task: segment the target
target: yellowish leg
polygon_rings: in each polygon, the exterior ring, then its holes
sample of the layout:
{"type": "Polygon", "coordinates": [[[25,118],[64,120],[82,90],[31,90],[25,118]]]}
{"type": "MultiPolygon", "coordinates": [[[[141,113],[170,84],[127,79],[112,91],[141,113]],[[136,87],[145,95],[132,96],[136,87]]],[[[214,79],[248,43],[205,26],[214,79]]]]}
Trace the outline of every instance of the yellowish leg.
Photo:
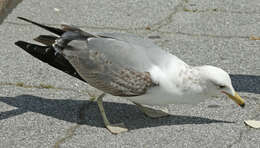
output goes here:
{"type": "Polygon", "coordinates": [[[137,107],[149,117],[154,118],[158,118],[162,117],[169,116],[168,111],[166,110],[159,110],[146,107],[138,103],[134,102],[133,103],[137,105],[137,107]]]}
{"type": "Polygon", "coordinates": [[[97,98],[97,102],[99,109],[101,113],[101,115],[103,119],[104,123],[106,127],[111,133],[115,134],[119,134],[119,133],[128,131],[129,130],[125,127],[124,123],[112,124],[111,125],[107,118],[105,112],[103,105],[103,98],[105,95],[105,93],[104,93],[102,94],[97,98]]]}
{"type": "Polygon", "coordinates": [[[91,102],[95,102],[96,101],[96,97],[92,97],[88,100],[91,102]]]}

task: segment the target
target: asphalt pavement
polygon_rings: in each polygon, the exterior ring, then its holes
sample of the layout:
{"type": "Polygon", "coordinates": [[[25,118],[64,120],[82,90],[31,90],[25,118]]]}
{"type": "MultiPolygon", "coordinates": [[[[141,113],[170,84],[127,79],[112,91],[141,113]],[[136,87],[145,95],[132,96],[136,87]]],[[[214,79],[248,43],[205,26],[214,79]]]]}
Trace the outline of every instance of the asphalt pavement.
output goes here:
{"type": "Polygon", "coordinates": [[[260,147],[260,131],[249,127],[244,124],[244,119],[260,120],[260,39],[260,5],[259,0],[238,0],[234,1],[218,0],[130,0],[126,1],[120,0],[100,0],[96,1],[88,0],[64,1],[58,0],[47,1],[39,0],[23,0],[13,9],[0,26],[0,144],[1,148],[17,147],[36,148],[56,147],[67,148],[122,147],[126,148],[135,147],[159,148],[186,147],[202,148],[206,147],[227,148],[255,148],[260,147]],[[17,15],[56,27],[61,23],[73,24],[89,32],[126,32],[153,39],[156,44],[180,58],[191,65],[214,65],[222,68],[230,73],[235,88],[246,101],[246,107],[242,109],[224,95],[219,98],[211,98],[196,105],[170,105],[166,106],[172,116],[158,119],[151,119],[147,117],[134,105],[126,100],[108,95],[105,99],[104,105],[109,118],[113,123],[124,122],[130,130],[125,133],[114,135],[108,132],[104,127],[97,105],[88,101],[90,97],[101,93],[90,86],[74,78],[43,63],[29,55],[14,45],[14,41],[21,40],[30,41],[40,34],[50,34],[45,31],[23,21],[16,19],[17,15]]]}

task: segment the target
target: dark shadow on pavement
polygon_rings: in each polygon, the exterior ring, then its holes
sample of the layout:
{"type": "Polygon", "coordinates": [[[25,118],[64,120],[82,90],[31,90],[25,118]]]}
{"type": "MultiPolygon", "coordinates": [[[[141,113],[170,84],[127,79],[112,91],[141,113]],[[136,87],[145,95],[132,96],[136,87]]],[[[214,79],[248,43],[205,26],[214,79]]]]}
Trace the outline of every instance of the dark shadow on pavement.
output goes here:
{"type": "Polygon", "coordinates": [[[6,18],[9,13],[11,13],[12,10],[21,2],[23,1],[21,0],[0,0],[0,24],[2,23],[5,18],[6,18]]]}
{"type": "Polygon", "coordinates": [[[260,76],[250,75],[231,74],[230,76],[232,80],[233,87],[234,87],[236,91],[242,92],[246,92],[251,93],[260,94],[260,76]]]}
{"type": "MultiPolygon", "coordinates": [[[[28,112],[33,112],[38,113],[55,118],[57,119],[75,123],[82,124],[99,127],[104,127],[103,121],[102,119],[96,103],[85,100],[68,100],[70,99],[63,100],[57,99],[59,100],[45,98],[29,95],[23,95],[15,97],[0,97],[0,101],[9,105],[18,108],[13,110],[4,112],[0,112],[0,120],[9,118],[28,112]]],[[[124,122],[129,129],[136,129],[149,127],[153,127],[165,125],[171,125],[194,124],[199,124],[222,123],[233,123],[233,122],[218,120],[210,119],[201,117],[189,116],[171,115],[167,117],[152,119],[145,116],[142,112],[138,110],[136,106],[131,104],[116,103],[110,102],[104,102],[104,106],[109,120],[114,123],[124,122]]]]}

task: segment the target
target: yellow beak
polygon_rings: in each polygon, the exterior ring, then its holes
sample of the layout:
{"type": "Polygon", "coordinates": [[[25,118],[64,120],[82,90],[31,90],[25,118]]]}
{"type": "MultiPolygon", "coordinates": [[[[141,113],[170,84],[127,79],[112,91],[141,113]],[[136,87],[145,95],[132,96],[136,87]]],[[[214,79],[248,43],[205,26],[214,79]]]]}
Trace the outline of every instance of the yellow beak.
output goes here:
{"type": "Polygon", "coordinates": [[[245,105],[245,101],[238,95],[239,94],[235,92],[235,96],[232,95],[228,93],[223,91],[223,93],[224,93],[235,102],[241,107],[244,107],[245,105]]]}

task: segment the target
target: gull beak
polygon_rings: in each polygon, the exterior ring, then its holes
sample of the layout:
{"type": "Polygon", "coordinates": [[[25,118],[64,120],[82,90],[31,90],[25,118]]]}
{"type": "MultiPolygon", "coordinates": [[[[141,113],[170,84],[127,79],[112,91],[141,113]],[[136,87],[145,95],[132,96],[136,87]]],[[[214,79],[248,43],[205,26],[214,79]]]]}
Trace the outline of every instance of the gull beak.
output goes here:
{"type": "Polygon", "coordinates": [[[245,101],[239,96],[237,92],[234,93],[234,95],[232,95],[224,91],[222,92],[225,94],[235,102],[241,107],[243,108],[245,105],[245,101]]]}

